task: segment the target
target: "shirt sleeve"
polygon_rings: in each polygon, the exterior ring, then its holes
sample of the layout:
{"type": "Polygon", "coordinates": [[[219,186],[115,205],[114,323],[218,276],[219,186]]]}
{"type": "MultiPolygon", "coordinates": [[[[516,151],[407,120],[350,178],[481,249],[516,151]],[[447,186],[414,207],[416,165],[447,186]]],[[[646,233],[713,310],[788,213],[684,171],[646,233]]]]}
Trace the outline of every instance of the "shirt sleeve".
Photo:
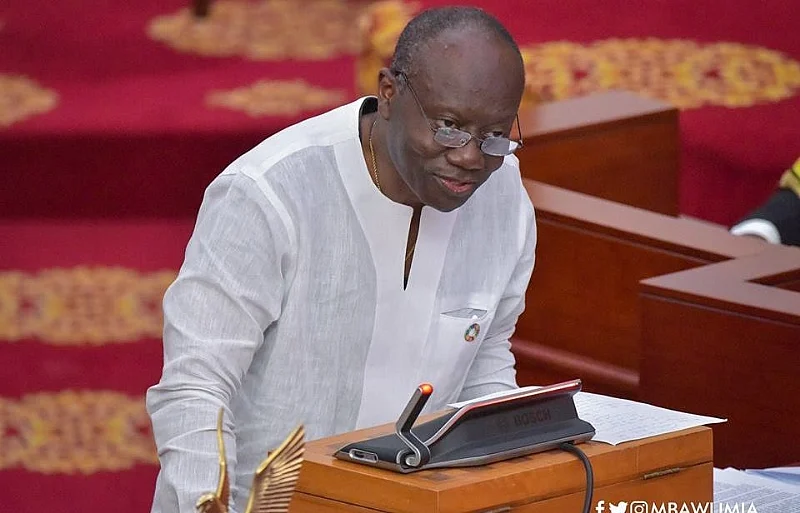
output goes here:
{"type": "Polygon", "coordinates": [[[494,318],[467,375],[459,400],[466,401],[489,394],[517,388],[515,366],[515,359],[511,351],[510,339],[514,332],[517,320],[525,305],[525,296],[534,265],[537,235],[533,207],[525,189],[522,188],[522,210],[518,241],[518,256],[515,268],[499,304],[494,318]]]}
{"type": "Polygon", "coordinates": [[[763,219],[749,219],[735,225],[730,229],[730,233],[737,236],[754,236],[763,239],[768,242],[774,244],[780,244],[781,240],[780,233],[774,224],[770,221],[763,219]]]}
{"type": "Polygon", "coordinates": [[[759,237],[773,244],[800,245],[800,196],[794,190],[787,188],[779,188],[758,208],[744,219],[731,228],[731,233],[735,235],[751,235],[759,237]]]}
{"type": "Polygon", "coordinates": [[[218,477],[218,450],[216,436],[216,420],[221,407],[225,412],[224,440],[230,477],[235,475],[236,450],[230,405],[257,350],[263,343],[265,330],[280,314],[285,279],[282,264],[289,248],[286,226],[254,181],[240,174],[223,174],[210,185],[206,192],[181,270],[164,297],[164,365],[161,381],[147,392],[147,404],[161,466],[156,486],[153,511],[161,513],[194,513],[196,501],[201,495],[215,490],[218,477]]]}

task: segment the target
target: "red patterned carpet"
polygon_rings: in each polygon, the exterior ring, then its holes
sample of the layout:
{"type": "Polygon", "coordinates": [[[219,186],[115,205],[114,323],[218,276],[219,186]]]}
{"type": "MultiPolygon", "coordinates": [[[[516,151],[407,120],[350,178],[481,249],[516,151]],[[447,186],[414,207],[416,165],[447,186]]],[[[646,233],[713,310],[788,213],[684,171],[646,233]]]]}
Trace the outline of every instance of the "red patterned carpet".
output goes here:
{"type": "Polygon", "coordinates": [[[148,222],[24,222],[0,223],[0,448],[0,485],[4,498],[3,511],[20,513],[116,511],[129,513],[149,511],[157,462],[142,397],[147,387],[157,381],[161,367],[161,324],[160,297],[179,266],[192,226],[191,221],[160,221],[148,222]]]}
{"type": "MultiPolygon", "coordinates": [[[[18,513],[97,511],[139,512],[148,510],[157,467],[142,399],[146,388],[158,379],[161,364],[160,297],[179,266],[204,187],[233,157],[287,124],[358,96],[357,15],[371,2],[351,0],[249,1],[217,0],[214,16],[205,24],[188,26],[184,0],[144,0],[127,4],[90,0],[68,4],[39,0],[9,0],[0,5],[0,360],[0,488],[6,492],[2,510],[18,513]]],[[[654,2],[553,0],[472,1],[501,17],[524,48],[532,88],[545,97],[556,99],[624,86],[680,105],[683,146],[680,193],[682,213],[720,223],[730,223],[764,199],[784,169],[800,154],[797,115],[800,111],[800,33],[796,28],[796,5],[788,0],[723,2],[678,0],[654,2]]],[[[442,5],[447,2],[427,0],[416,5],[442,5]]]]}

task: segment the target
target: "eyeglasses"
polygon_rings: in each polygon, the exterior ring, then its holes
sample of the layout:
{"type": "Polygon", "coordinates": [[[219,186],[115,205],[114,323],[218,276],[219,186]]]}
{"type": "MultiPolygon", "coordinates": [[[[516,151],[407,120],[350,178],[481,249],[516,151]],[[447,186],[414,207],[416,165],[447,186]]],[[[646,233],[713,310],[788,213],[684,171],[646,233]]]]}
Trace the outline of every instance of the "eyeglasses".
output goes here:
{"type": "Polygon", "coordinates": [[[428,125],[434,134],[434,140],[443,146],[450,148],[460,148],[466,146],[473,138],[477,141],[480,149],[483,153],[490,156],[503,157],[512,154],[523,146],[521,130],[518,115],[516,117],[516,122],[519,139],[515,140],[500,136],[490,136],[483,138],[478,137],[466,131],[451,127],[437,127],[426,114],[406,74],[397,70],[396,75],[403,78],[428,125]]]}

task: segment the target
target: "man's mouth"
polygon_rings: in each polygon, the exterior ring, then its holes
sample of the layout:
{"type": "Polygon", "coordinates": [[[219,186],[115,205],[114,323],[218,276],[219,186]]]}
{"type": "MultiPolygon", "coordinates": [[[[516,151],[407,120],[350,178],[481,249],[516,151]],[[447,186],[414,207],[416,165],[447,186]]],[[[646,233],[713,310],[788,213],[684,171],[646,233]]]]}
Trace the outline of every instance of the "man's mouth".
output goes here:
{"type": "Polygon", "coordinates": [[[463,181],[447,178],[437,175],[436,174],[436,178],[441,182],[444,187],[450,191],[455,194],[463,194],[473,189],[475,185],[475,181],[463,181]]]}

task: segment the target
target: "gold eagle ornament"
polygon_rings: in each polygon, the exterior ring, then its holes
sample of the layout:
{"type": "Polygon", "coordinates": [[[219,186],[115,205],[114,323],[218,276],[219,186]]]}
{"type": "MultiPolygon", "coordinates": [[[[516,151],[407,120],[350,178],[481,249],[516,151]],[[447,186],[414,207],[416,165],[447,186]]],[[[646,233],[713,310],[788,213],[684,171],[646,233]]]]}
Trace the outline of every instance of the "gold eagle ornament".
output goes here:
{"type": "Polygon", "coordinates": [[[200,513],[228,513],[228,508],[230,496],[230,488],[227,470],[227,463],[223,435],[223,418],[224,410],[220,409],[217,422],[217,436],[219,455],[219,482],[215,493],[207,493],[200,497],[196,503],[196,510],[200,513]]]}
{"type": "MultiPolygon", "coordinates": [[[[304,453],[304,427],[300,425],[282,442],[278,448],[268,454],[267,458],[261,463],[256,471],[245,511],[245,513],[287,513],[300,472],[304,453]]],[[[198,499],[196,506],[198,513],[229,513],[230,488],[222,430],[223,420],[223,412],[221,408],[217,423],[217,437],[219,449],[219,482],[215,492],[205,494],[198,499]]]]}

